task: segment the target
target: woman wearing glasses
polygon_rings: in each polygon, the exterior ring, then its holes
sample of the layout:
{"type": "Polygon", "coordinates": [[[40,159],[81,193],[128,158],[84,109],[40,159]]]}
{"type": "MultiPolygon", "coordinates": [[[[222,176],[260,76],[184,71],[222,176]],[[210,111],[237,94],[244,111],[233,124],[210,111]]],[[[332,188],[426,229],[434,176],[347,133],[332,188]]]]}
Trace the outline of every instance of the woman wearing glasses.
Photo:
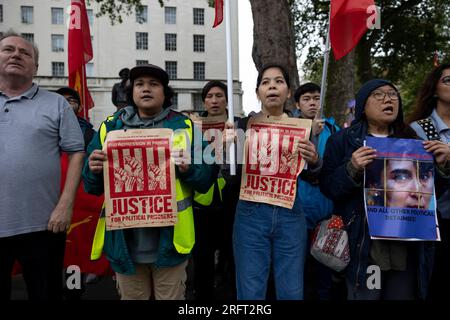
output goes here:
{"type": "MultiPolygon", "coordinates": [[[[320,179],[321,191],[334,202],[335,213],[341,215],[347,227],[351,259],[346,271],[346,277],[349,300],[407,300],[425,296],[432,265],[433,249],[432,244],[420,241],[413,242],[370,240],[364,207],[363,186],[364,169],[375,160],[376,150],[362,145],[366,136],[405,138],[416,138],[414,131],[404,124],[401,98],[395,86],[387,80],[375,79],[365,83],[356,95],[355,119],[350,126],[331,136],[327,142],[320,179]],[[376,265],[381,269],[379,285],[373,286],[374,280],[370,265],[376,265]]],[[[427,143],[425,149],[431,148],[427,143]]]]}
{"type": "MultiPolygon", "coordinates": [[[[423,84],[416,101],[415,107],[410,118],[411,126],[416,132],[418,136],[425,140],[432,140],[434,152],[437,161],[446,161],[446,166],[441,166],[440,170],[444,174],[450,175],[450,149],[449,145],[450,141],[450,64],[442,64],[433,70],[428,76],[423,84]]],[[[429,296],[430,299],[441,299],[445,297],[440,294],[447,291],[450,286],[450,253],[450,195],[449,186],[444,183],[437,181],[436,186],[438,217],[442,241],[436,244],[436,251],[434,268],[430,285],[429,296]]]]}

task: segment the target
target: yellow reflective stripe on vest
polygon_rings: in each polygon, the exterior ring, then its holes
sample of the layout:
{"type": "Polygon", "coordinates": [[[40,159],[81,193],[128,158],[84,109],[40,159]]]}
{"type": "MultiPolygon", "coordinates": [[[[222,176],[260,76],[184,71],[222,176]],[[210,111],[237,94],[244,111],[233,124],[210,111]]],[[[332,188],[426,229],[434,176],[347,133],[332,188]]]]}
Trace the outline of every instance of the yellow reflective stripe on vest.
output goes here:
{"type": "MultiPolygon", "coordinates": [[[[214,183],[206,193],[200,193],[196,191],[194,197],[194,201],[203,206],[208,206],[212,203],[214,195],[214,183]]],[[[221,177],[217,179],[217,183],[219,192],[220,200],[223,201],[222,191],[226,184],[225,178],[221,177]]]]}
{"type": "MultiPolygon", "coordinates": [[[[178,215],[178,220],[174,228],[173,244],[179,254],[187,254],[191,252],[195,242],[195,236],[192,203],[192,190],[183,183],[177,178],[176,181],[176,196],[178,215]]],[[[104,239],[106,228],[105,219],[104,215],[98,220],[91,251],[91,260],[99,259],[101,256],[104,244],[104,239]]],[[[185,131],[185,135],[178,130],[177,134],[174,134],[173,147],[185,149],[192,142],[192,124],[190,120],[186,119],[185,122],[188,127],[185,131]],[[187,139],[189,139],[189,144],[188,143],[187,139]]],[[[102,146],[106,138],[106,126],[103,122],[99,130],[100,142],[102,146]]],[[[108,121],[114,117],[108,117],[108,121]]]]}

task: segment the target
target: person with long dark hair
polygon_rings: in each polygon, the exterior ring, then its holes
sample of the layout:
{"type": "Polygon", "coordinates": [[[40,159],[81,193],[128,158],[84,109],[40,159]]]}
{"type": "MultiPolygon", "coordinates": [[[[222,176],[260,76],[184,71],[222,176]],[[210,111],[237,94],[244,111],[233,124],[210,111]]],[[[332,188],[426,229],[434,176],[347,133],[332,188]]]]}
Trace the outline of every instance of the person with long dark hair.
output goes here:
{"type": "MultiPolygon", "coordinates": [[[[442,167],[443,174],[450,175],[450,106],[450,65],[448,62],[437,67],[427,76],[417,97],[415,106],[409,121],[411,126],[416,132],[418,136],[425,140],[431,140],[437,153],[439,158],[446,159],[446,166],[442,167]]],[[[430,285],[429,298],[431,299],[444,298],[441,292],[446,292],[450,285],[450,213],[450,193],[448,185],[439,181],[436,184],[436,194],[438,201],[438,219],[440,228],[441,242],[436,244],[436,251],[434,268],[430,285]]]]}

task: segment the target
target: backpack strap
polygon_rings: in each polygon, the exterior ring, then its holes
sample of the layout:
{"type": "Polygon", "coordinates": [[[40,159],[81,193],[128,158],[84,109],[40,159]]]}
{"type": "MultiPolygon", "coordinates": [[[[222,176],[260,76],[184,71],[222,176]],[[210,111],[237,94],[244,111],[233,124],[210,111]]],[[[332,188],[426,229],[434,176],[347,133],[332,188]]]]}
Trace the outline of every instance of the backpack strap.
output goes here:
{"type": "Polygon", "coordinates": [[[422,119],[417,121],[417,122],[424,131],[426,135],[428,140],[441,140],[437,131],[435,127],[432,122],[431,118],[425,118],[427,119],[422,119]]]}

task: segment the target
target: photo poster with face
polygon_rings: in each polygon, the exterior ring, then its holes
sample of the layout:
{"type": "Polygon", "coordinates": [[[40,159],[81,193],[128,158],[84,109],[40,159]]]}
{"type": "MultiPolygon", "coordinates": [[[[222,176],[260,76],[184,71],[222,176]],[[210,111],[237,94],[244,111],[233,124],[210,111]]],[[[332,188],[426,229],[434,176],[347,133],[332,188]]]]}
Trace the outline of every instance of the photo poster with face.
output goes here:
{"type": "Polygon", "coordinates": [[[417,240],[440,241],[440,237],[436,211],[436,201],[434,183],[434,162],[433,155],[424,149],[422,141],[409,139],[366,137],[365,145],[377,150],[376,159],[366,167],[364,177],[364,196],[366,213],[371,239],[407,240],[412,241],[417,240]]]}
{"type": "Polygon", "coordinates": [[[203,152],[211,154],[214,152],[216,164],[220,164],[224,163],[223,154],[223,148],[222,135],[225,128],[225,124],[228,119],[226,114],[219,116],[202,117],[192,114],[190,117],[193,122],[195,127],[201,131],[203,135],[203,141],[207,141],[208,145],[203,152]]]}
{"type": "Polygon", "coordinates": [[[106,227],[109,230],[132,228],[174,226],[177,221],[177,210],[174,163],[170,155],[173,138],[173,129],[129,129],[109,132],[103,148],[107,155],[107,159],[104,163],[104,172],[106,227]]]}
{"type": "Polygon", "coordinates": [[[312,121],[307,119],[289,118],[285,116],[277,117],[263,115],[250,118],[247,127],[244,151],[244,159],[241,180],[240,199],[248,201],[270,204],[292,209],[296,197],[297,183],[297,178],[306,164],[300,154],[298,146],[300,139],[309,139],[312,121]]]}

